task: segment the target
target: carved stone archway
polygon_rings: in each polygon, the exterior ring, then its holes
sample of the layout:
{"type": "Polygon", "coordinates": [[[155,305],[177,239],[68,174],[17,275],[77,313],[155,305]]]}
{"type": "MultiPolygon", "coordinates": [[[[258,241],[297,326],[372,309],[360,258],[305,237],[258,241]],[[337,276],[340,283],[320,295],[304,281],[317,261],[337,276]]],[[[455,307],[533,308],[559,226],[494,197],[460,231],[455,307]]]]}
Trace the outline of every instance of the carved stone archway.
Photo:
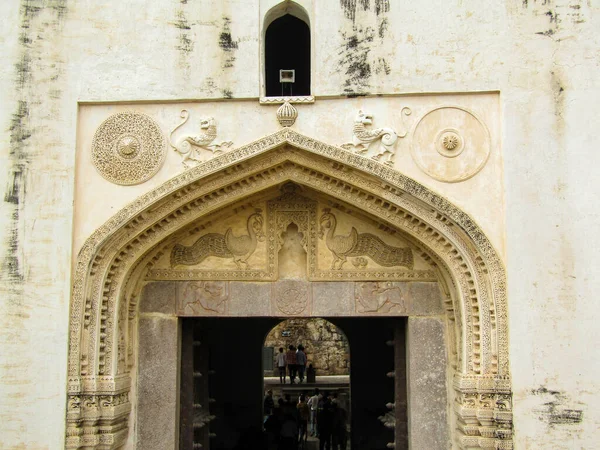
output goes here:
{"type": "Polygon", "coordinates": [[[181,174],[128,205],[90,236],[79,253],[74,270],[70,320],[66,448],[119,448],[127,438],[131,401],[131,372],[135,359],[135,329],[139,298],[145,275],[155,260],[157,245],[198,218],[257,193],[290,181],[351,204],[397,229],[410,239],[435,269],[441,285],[446,289],[445,305],[457,360],[456,367],[447,367],[454,378],[456,423],[454,441],[460,448],[512,448],[512,412],[508,354],[506,278],[502,262],[486,236],[471,218],[444,198],[398,172],[377,162],[310,138],[288,129],[276,133],[213,159],[181,174]]]}

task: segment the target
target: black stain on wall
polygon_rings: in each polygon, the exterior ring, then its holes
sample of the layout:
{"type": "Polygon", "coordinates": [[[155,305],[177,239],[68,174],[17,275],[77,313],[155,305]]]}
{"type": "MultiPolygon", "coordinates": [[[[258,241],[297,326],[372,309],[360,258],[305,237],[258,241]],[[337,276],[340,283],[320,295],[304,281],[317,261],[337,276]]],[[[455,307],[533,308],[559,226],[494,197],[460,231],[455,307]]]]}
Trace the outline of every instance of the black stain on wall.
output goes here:
{"type": "Polygon", "coordinates": [[[179,10],[177,13],[177,17],[174,26],[179,29],[178,42],[176,48],[184,55],[188,54],[192,52],[194,48],[194,43],[190,35],[191,27],[185,14],[184,10],[179,10]]]}
{"type": "Polygon", "coordinates": [[[369,58],[369,54],[371,51],[371,46],[374,40],[375,32],[371,27],[364,28],[359,28],[355,26],[351,34],[342,33],[343,44],[339,50],[340,60],[339,64],[340,68],[346,76],[343,87],[343,93],[350,96],[365,95],[368,93],[370,86],[370,81],[373,71],[369,58]]]}
{"type": "Polygon", "coordinates": [[[231,33],[230,25],[231,21],[229,17],[223,17],[223,25],[219,37],[218,43],[219,47],[224,51],[225,57],[223,64],[223,68],[229,68],[233,67],[235,60],[235,53],[238,48],[238,41],[233,39],[231,33]]]}
{"type": "Polygon", "coordinates": [[[391,68],[384,55],[378,54],[378,49],[385,41],[389,27],[389,22],[386,16],[390,9],[390,0],[339,0],[346,18],[352,21],[352,27],[350,33],[346,27],[339,31],[343,40],[338,52],[339,57],[338,70],[346,76],[342,86],[343,93],[350,97],[369,94],[371,87],[371,78],[373,74],[382,75],[391,75],[391,68]],[[357,24],[357,12],[368,13],[375,17],[371,26],[357,24]]]}
{"type": "Polygon", "coordinates": [[[375,12],[378,16],[385,13],[389,12],[390,6],[390,4],[389,0],[375,0],[375,12]]]}
{"type": "Polygon", "coordinates": [[[23,264],[19,257],[21,250],[19,228],[21,212],[26,202],[26,185],[28,169],[31,162],[30,141],[35,132],[31,117],[31,105],[43,102],[52,110],[52,103],[61,97],[60,89],[49,89],[49,99],[37,99],[33,89],[36,85],[36,73],[40,79],[49,79],[50,84],[56,82],[59,74],[61,61],[53,62],[46,58],[45,48],[38,44],[57,35],[68,13],[67,0],[22,0],[19,6],[19,38],[20,54],[14,66],[14,81],[16,105],[9,124],[10,141],[9,157],[6,168],[9,174],[9,181],[5,188],[3,199],[11,208],[9,215],[10,219],[8,226],[7,252],[1,263],[1,269],[12,290],[20,289],[24,276],[23,264]],[[43,22],[39,23],[41,12],[46,12],[43,22]],[[46,76],[50,69],[56,74],[51,78],[46,76]]]}
{"type": "Polygon", "coordinates": [[[340,0],[340,6],[342,7],[345,17],[355,23],[357,11],[367,11],[372,10],[378,16],[389,12],[390,4],[389,0],[374,0],[374,4],[372,9],[371,0],[340,0]]]}
{"type": "Polygon", "coordinates": [[[543,403],[542,407],[535,410],[539,420],[547,423],[549,427],[553,428],[557,426],[563,425],[580,424],[583,420],[583,411],[580,409],[574,409],[564,405],[569,402],[566,395],[560,391],[550,390],[543,386],[530,392],[534,395],[546,397],[547,401],[543,403]]]}

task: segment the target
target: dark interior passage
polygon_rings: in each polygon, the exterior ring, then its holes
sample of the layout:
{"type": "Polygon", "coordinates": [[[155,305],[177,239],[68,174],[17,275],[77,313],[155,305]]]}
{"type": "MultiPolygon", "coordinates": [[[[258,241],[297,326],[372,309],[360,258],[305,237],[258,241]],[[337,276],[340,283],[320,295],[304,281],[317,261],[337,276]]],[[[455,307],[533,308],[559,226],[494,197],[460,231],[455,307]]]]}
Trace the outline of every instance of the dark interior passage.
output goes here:
{"type": "Polygon", "coordinates": [[[266,96],[294,95],[301,96],[310,95],[310,32],[309,27],[306,23],[290,14],[286,14],[272,22],[267,29],[265,39],[265,62],[266,96]],[[279,70],[295,69],[295,82],[291,85],[281,85],[279,77],[279,70]]]}
{"type": "MultiPolygon", "coordinates": [[[[264,449],[263,420],[263,365],[262,352],[265,336],[281,320],[268,318],[192,318],[183,319],[180,414],[180,449],[193,449],[195,444],[200,444],[206,449],[264,449]]],[[[404,346],[404,319],[357,318],[327,319],[343,330],[349,341],[352,361],[350,377],[351,383],[351,441],[353,450],[383,448],[395,439],[393,430],[386,428],[378,418],[389,411],[385,404],[396,401],[397,430],[401,431],[396,437],[396,442],[403,442],[402,431],[406,429],[406,401],[405,364],[397,349],[404,346]],[[397,373],[395,379],[385,375],[393,371],[397,373]],[[395,340],[397,345],[391,346],[385,343],[395,340]]]]}

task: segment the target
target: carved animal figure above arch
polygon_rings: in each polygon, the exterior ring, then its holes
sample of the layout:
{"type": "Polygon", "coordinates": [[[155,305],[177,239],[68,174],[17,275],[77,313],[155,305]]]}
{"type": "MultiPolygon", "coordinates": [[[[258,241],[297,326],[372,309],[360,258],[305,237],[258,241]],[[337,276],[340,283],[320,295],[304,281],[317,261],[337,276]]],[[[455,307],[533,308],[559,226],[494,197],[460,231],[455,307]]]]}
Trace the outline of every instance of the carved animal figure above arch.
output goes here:
{"type": "MultiPolygon", "coordinates": [[[[375,144],[379,142],[376,152],[371,158],[384,164],[393,166],[395,155],[395,145],[398,139],[406,136],[407,132],[399,134],[391,128],[387,127],[369,129],[367,127],[372,125],[373,115],[359,110],[355,118],[353,128],[353,137],[351,142],[345,143],[339,146],[347,150],[352,150],[356,153],[360,154],[364,154],[375,144]]],[[[402,114],[408,116],[413,112],[407,106],[401,109],[402,114]]]]}
{"type": "Polygon", "coordinates": [[[334,258],[331,268],[340,270],[349,257],[362,257],[367,256],[379,265],[386,267],[402,266],[412,269],[414,264],[414,260],[411,248],[401,248],[392,246],[387,244],[378,237],[369,233],[359,233],[354,226],[349,235],[345,236],[341,235],[335,235],[337,220],[328,208],[323,210],[320,220],[320,239],[325,238],[327,247],[331,252],[334,258]]]}
{"type": "Polygon", "coordinates": [[[185,246],[181,244],[176,244],[171,251],[171,267],[175,267],[179,265],[196,265],[200,263],[210,256],[222,258],[231,259],[240,270],[249,268],[248,258],[253,254],[259,241],[263,241],[265,237],[263,229],[264,222],[261,209],[256,209],[255,213],[249,216],[247,222],[248,235],[234,236],[232,228],[227,229],[226,234],[213,233],[209,233],[199,238],[195,243],[190,246],[185,246]]]}
{"type": "Polygon", "coordinates": [[[180,124],[173,128],[169,136],[169,143],[174,150],[182,156],[182,162],[185,167],[189,167],[192,160],[195,163],[200,163],[207,159],[201,159],[199,149],[203,149],[212,153],[211,157],[215,156],[234,144],[230,141],[224,141],[218,144],[211,143],[216,139],[217,133],[217,129],[214,117],[202,118],[200,121],[200,126],[201,134],[195,136],[187,135],[179,139],[175,145],[173,142],[173,135],[177,129],[184,125],[189,119],[189,112],[185,109],[181,111],[180,116],[183,120],[180,124]]]}

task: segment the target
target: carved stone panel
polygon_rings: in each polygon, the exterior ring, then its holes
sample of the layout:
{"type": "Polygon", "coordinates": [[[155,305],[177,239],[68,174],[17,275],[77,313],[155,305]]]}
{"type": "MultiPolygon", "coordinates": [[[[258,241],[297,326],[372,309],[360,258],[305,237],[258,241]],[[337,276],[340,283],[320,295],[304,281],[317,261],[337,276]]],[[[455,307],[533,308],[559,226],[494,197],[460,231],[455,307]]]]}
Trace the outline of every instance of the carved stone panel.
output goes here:
{"type": "Polygon", "coordinates": [[[458,182],[463,181],[477,174],[483,167],[487,161],[490,154],[490,136],[487,128],[482,121],[471,112],[459,107],[441,107],[433,110],[424,115],[417,124],[413,135],[412,154],[414,160],[421,170],[433,178],[446,182],[458,182]]]}
{"type": "Polygon", "coordinates": [[[265,240],[263,208],[256,207],[252,209],[244,209],[238,212],[232,211],[221,215],[217,223],[208,222],[200,224],[178,236],[174,244],[169,245],[163,255],[159,257],[153,269],[148,272],[148,279],[157,280],[270,280],[275,278],[272,251],[267,249],[265,240]]]}
{"type": "Polygon", "coordinates": [[[312,292],[310,284],[306,281],[294,280],[282,280],[272,284],[271,302],[273,315],[290,316],[311,316],[312,292]]]}
{"type": "Polygon", "coordinates": [[[334,210],[327,208],[322,199],[305,196],[300,187],[292,183],[288,183],[281,188],[283,194],[269,201],[252,202],[252,209],[246,207],[237,212],[218,212],[205,222],[194,224],[178,234],[171,244],[166,245],[148,273],[147,280],[220,280],[273,281],[283,278],[290,278],[317,281],[370,280],[403,281],[435,281],[436,277],[431,267],[399,233],[385,233],[385,225],[373,222],[345,207],[334,210]]]}
{"type": "Polygon", "coordinates": [[[191,281],[183,284],[179,286],[178,305],[178,314],[184,316],[226,315],[229,311],[229,302],[230,298],[229,289],[229,282],[225,281],[191,281]]]}
{"type": "Polygon", "coordinates": [[[373,282],[355,282],[355,300],[356,313],[365,314],[379,314],[402,315],[407,315],[411,309],[412,297],[410,293],[410,285],[406,283],[402,283],[371,281],[373,282]]]}
{"type": "Polygon", "coordinates": [[[319,215],[319,238],[316,252],[313,256],[315,260],[312,279],[319,280],[380,280],[431,281],[435,280],[435,276],[429,265],[419,257],[405,240],[398,236],[390,236],[380,231],[372,224],[351,215],[352,211],[344,212],[340,210],[333,211],[329,208],[321,208],[319,215]]]}

